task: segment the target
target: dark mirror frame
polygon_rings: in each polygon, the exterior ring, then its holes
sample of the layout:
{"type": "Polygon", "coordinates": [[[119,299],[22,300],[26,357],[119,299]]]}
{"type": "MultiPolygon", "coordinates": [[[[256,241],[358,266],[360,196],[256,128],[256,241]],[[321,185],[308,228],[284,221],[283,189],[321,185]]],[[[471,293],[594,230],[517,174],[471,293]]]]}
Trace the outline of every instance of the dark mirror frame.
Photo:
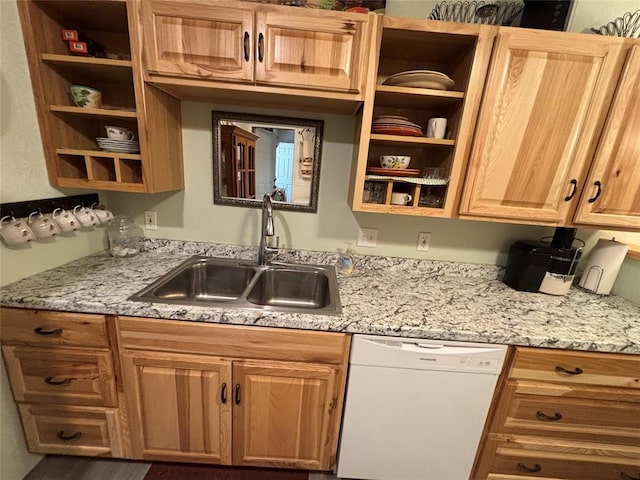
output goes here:
{"type": "MultiPolygon", "coordinates": [[[[213,180],[214,204],[255,208],[261,208],[262,199],[247,199],[232,197],[222,197],[221,192],[221,157],[220,121],[227,120],[245,122],[251,122],[283,126],[315,128],[317,133],[315,137],[313,148],[313,160],[310,194],[310,202],[307,204],[273,201],[273,209],[316,213],[318,202],[324,121],[320,120],[264,115],[249,114],[230,112],[212,111],[213,159],[213,180]]],[[[296,165],[302,160],[294,159],[296,165]]]]}

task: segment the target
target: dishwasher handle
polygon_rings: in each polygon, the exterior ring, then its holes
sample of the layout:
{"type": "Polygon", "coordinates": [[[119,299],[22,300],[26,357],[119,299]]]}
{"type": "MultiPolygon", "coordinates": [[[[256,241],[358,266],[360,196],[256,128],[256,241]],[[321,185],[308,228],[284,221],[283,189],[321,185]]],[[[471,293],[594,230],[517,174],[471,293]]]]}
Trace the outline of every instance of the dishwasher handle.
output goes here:
{"type": "Polygon", "coordinates": [[[496,345],[495,347],[489,346],[472,346],[450,345],[438,343],[428,343],[417,341],[378,340],[376,339],[363,339],[362,341],[373,345],[377,347],[413,353],[428,353],[432,355],[441,355],[445,356],[452,355],[464,355],[466,356],[498,350],[504,350],[503,346],[496,345]]]}

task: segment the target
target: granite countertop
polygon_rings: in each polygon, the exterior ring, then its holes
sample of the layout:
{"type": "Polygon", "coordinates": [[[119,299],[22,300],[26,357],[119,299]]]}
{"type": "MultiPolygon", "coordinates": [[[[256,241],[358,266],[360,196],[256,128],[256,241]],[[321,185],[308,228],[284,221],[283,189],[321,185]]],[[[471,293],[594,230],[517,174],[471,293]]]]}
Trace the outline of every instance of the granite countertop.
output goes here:
{"type": "MultiPolygon", "coordinates": [[[[254,259],[257,248],[146,239],[143,251],[135,257],[115,258],[106,253],[95,254],[3,287],[0,292],[0,304],[4,306],[78,312],[122,315],[242,325],[265,326],[447,340],[451,340],[640,354],[640,306],[617,296],[599,296],[573,288],[565,297],[515,291],[500,281],[502,269],[494,266],[381,257],[356,256],[356,267],[351,275],[337,272],[343,315],[322,315],[267,312],[257,310],[198,307],[129,301],[128,297],[193,255],[202,255],[254,259]]],[[[278,261],[313,264],[336,264],[338,254],[318,252],[287,251],[278,255],[278,261]]]]}

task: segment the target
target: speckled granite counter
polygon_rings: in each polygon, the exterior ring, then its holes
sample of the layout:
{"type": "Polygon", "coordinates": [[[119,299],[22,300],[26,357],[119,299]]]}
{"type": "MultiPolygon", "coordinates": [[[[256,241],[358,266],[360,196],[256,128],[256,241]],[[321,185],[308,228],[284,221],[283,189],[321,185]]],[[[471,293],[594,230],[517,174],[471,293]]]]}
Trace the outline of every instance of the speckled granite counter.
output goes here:
{"type": "MultiPolygon", "coordinates": [[[[601,297],[572,288],[568,295],[559,297],[514,291],[499,280],[503,269],[492,266],[404,259],[357,256],[355,273],[348,275],[337,272],[343,313],[337,316],[264,312],[258,310],[179,306],[129,301],[128,297],[193,255],[203,255],[255,259],[256,248],[145,239],[144,252],[133,258],[114,258],[105,253],[95,254],[43,273],[22,280],[1,288],[1,306],[93,313],[111,314],[244,325],[254,325],[435,339],[468,341],[640,354],[640,306],[615,296],[601,297]]],[[[278,255],[278,261],[315,264],[336,264],[337,254],[291,251],[278,255]]]]}

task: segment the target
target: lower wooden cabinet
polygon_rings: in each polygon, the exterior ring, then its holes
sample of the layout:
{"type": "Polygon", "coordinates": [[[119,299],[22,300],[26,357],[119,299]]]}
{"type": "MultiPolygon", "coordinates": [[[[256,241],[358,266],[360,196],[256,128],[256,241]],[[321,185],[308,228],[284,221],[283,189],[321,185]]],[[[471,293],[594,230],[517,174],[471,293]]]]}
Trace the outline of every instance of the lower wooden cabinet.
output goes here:
{"type": "Polygon", "coordinates": [[[335,465],[349,348],[349,336],[344,334],[230,326],[145,319],[119,318],[119,332],[123,349],[122,364],[133,454],[134,458],[174,461],[329,470],[335,465]]]}
{"type": "Polygon", "coordinates": [[[489,420],[488,428],[477,458],[472,479],[512,480],[530,478],[578,480],[620,479],[629,480],[640,478],[640,356],[632,355],[578,352],[518,347],[505,379],[499,388],[489,420]]]}

